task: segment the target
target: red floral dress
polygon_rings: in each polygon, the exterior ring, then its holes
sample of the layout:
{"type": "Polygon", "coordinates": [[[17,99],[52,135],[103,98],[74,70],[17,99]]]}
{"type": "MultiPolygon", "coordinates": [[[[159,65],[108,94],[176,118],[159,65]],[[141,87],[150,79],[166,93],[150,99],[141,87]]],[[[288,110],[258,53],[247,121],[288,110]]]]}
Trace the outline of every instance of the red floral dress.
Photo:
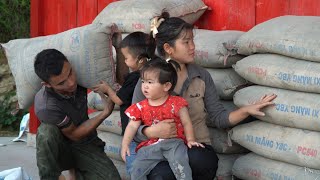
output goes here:
{"type": "MultiPolygon", "coordinates": [[[[146,99],[138,103],[131,105],[125,112],[125,113],[129,118],[131,120],[138,121],[142,121],[143,125],[151,126],[163,120],[170,119],[174,119],[176,124],[177,130],[177,137],[183,139],[186,143],[186,139],[184,135],[184,130],[178,113],[181,108],[186,106],[188,105],[186,100],[181,97],[177,96],[173,96],[169,95],[167,99],[162,105],[158,106],[153,106],[149,105],[148,100],[149,99],[146,99]]],[[[141,147],[150,145],[155,143],[159,141],[159,138],[153,138],[142,142],[137,146],[136,151],[138,151],[141,147]]]]}

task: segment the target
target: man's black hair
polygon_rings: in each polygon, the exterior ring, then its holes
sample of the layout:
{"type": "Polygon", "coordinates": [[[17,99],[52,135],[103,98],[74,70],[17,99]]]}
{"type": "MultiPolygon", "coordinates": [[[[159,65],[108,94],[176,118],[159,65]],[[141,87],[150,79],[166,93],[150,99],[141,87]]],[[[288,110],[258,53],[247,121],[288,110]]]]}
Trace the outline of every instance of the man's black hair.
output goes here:
{"type": "Polygon", "coordinates": [[[45,49],[36,55],[34,65],[35,72],[42,81],[49,83],[50,76],[56,76],[61,74],[63,68],[64,62],[68,62],[68,61],[64,54],[59,51],[55,49],[45,49]]]}

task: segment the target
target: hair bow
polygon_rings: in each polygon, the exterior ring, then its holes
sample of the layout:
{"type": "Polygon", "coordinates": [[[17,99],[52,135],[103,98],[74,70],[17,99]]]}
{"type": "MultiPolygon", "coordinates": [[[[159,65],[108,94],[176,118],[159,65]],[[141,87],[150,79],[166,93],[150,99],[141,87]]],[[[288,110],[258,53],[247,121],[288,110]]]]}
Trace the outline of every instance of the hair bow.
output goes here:
{"type": "Polygon", "coordinates": [[[151,31],[153,35],[153,37],[154,39],[157,33],[158,33],[158,29],[157,29],[160,25],[165,19],[163,18],[156,17],[152,19],[151,24],[151,31]]]}

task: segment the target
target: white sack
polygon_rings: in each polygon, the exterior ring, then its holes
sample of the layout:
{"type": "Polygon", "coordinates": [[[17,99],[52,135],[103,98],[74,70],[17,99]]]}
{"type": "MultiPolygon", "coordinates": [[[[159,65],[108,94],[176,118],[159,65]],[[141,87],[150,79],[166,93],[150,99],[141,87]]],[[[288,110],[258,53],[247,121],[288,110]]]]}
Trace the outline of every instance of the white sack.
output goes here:
{"type": "MultiPolygon", "coordinates": [[[[88,94],[87,101],[88,101],[87,104],[89,108],[94,109],[100,111],[102,111],[104,109],[104,105],[101,99],[101,96],[99,94],[92,91],[88,94]]],[[[115,103],[114,110],[118,110],[121,108],[116,104],[115,103]]],[[[108,97],[107,95],[106,97],[108,97]]]]}
{"type": "Polygon", "coordinates": [[[199,29],[194,29],[194,41],[196,49],[195,50],[195,62],[203,67],[216,68],[226,68],[231,67],[231,65],[235,63],[239,60],[245,56],[238,54],[236,48],[235,50],[235,45],[239,37],[244,34],[244,32],[227,30],[228,31],[215,31],[199,29]]]}
{"type": "Polygon", "coordinates": [[[242,154],[227,154],[229,155],[221,154],[217,154],[217,155],[219,159],[218,164],[218,168],[216,174],[216,179],[219,180],[233,180],[232,173],[232,169],[233,165],[237,158],[238,158],[244,155],[242,154]]]}
{"type": "Polygon", "coordinates": [[[269,106],[261,110],[267,115],[263,116],[256,116],[257,118],[262,120],[268,122],[284,126],[312,130],[316,131],[320,131],[320,123],[319,119],[320,115],[320,94],[308,93],[294,91],[274,88],[261,86],[251,86],[237,91],[234,97],[234,103],[240,107],[251,104],[256,101],[257,101],[264,95],[273,93],[277,95],[276,99],[273,100],[276,106],[269,106]]]}
{"type": "Polygon", "coordinates": [[[250,55],[254,53],[271,53],[280,54],[295,58],[308,60],[320,62],[320,38],[319,34],[320,24],[320,16],[280,16],[257,25],[240,37],[237,43],[238,49],[238,54],[250,55]]]}
{"type": "Polygon", "coordinates": [[[226,100],[230,100],[232,99],[235,92],[240,89],[246,85],[247,85],[247,81],[237,74],[232,68],[224,69],[216,69],[206,68],[206,69],[210,74],[215,84],[218,95],[220,98],[221,99],[226,100]]]}
{"type": "Polygon", "coordinates": [[[104,150],[108,157],[121,161],[123,161],[121,157],[121,150],[122,138],[124,137],[110,132],[100,131],[98,131],[98,136],[101,140],[105,142],[105,146],[104,150]]]}
{"type": "Polygon", "coordinates": [[[240,145],[234,142],[231,143],[231,139],[228,136],[228,130],[224,129],[211,128],[207,128],[209,129],[211,143],[213,148],[216,153],[226,154],[243,153],[247,152],[249,151],[240,145]]]}
{"type": "Polygon", "coordinates": [[[320,165],[320,144],[320,133],[318,132],[285,127],[264,122],[260,121],[256,121],[247,124],[239,125],[233,128],[230,132],[231,139],[236,142],[248,149],[258,154],[267,158],[301,166],[310,168],[319,169],[320,165]]]}
{"type": "Polygon", "coordinates": [[[130,176],[127,172],[126,170],[126,166],[124,162],[122,161],[121,161],[114,159],[111,158],[112,161],[116,167],[119,173],[122,180],[130,180],[130,176]]]}
{"type": "MultiPolygon", "coordinates": [[[[119,135],[121,135],[122,131],[122,126],[121,122],[120,113],[119,111],[113,111],[97,128],[97,130],[106,132],[110,132],[119,135]]],[[[89,115],[90,118],[97,116],[97,115],[102,112],[96,111],[98,112],[94,112],[89,115]]]]}
{"type": "Polygon", "coordinates": [[[159,16],[164,10],[170,14],[170,17],[179,17],[183,19],[188,23],[192,24],[203,14],[207,7],[201,0],[128,0],[126,1],[120,1],[112,2],[102,10],[94,20],[93,23],[95,24],[104,23],[102,24],[116,23],[120,30],[124,33],[128,33],[137,31],[141,31],[146,33],[150,33],[150,27],[151,21],[155,16],[159,16]]]}
{"type": "Polygon", "coordinates": [[[4,49],[10,68],[15,80],[19,105],[20,109],[26,109],[32,104],[35,94],[41,87],[40,80],[34,71],[34,64],[35,56],[44,49],[54,48],[62,52],[68,59],[77,74],[77,80],[80,85],[87,88],[90,88],[101,80],[103,80],[113,85],[115,79],[114,64],[112,53],[112,45],[111,36],[115,30],[115,26],[96,24],[94,25],[89,25],[69,30],[58,34],[28,39],[20,39],[12,40],[5,44],[1,44],[4,49]]]}
{"type": "Polygon", "coordinates": [[[247,80],[256,84],[293,90],[299,91],[308,92],[320,93],[320,63],[301,60],[279,55],[273,54],[255,54],[247,57],[237,62],[234,66],[235,71],[242,77],[247,80]]]}
{"type": "Polygon", "coordinates": [[[320,170],[311,169],[304,167],[294,165],[283,162],[277,161],[271,159],[265,158],[254,153],[251,153],[244,156],[240,157],[235,161],[232,171],[235,176],[241,179],[250,180],[271,180],[269,179],[276,180],[315,180],[320,178],[320,170]]]}

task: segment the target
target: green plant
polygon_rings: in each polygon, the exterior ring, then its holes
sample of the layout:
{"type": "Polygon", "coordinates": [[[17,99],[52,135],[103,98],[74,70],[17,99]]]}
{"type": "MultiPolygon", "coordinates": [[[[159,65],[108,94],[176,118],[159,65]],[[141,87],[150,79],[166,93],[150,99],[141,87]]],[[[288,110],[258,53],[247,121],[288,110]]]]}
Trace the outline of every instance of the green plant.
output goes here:
{"type": "Polygon", "coordinates": [[[29,37],[30,19],[30,0],[0,0],[0,42],[6,42],[12,39],[22,38],[26,38],[29,37]]]}
{"type": "Polygon", "coordinates": [[[1,106],[0,107],[0,129],[4,129],[15,130],[19,129],[20,120],[22,119],[23,115],[24,115],[28,112],[26,111],[19,111],[18,113],[14,114],[10,113],[15,109],[13,97],[15,96],[15,92],[9,92],[5,94],[4,98],[0,102],[3,105],[1,106]]]}
{"type": "Polygon", "coordinates": [[[0,64],[3,64],[5,61],[5,56],[2,50],[0,48],[0,64]]]}
{"type": "MultiPolygon", "coordinates": [[[[30,0],[0,0],[0,43],[4,43],[10,40],[20,38],[29,38],[30,20],[30,0]]],[[[0,99],[0,130],[11,130],[15,131],[19,129],[20,120],[22,119],[23,115],[27,113],[27,111],[20,111],[14,115],[10,113],[15,109],[15,102],[14,98],[15,96],[15,92],[10,92],[5,95],[1,94],[0,99]]],[[[6,58],[0,47],[0,64],[7,63],[6,58]]],[[[1,76],[0,79],[1,82],[1,76]]]]}

